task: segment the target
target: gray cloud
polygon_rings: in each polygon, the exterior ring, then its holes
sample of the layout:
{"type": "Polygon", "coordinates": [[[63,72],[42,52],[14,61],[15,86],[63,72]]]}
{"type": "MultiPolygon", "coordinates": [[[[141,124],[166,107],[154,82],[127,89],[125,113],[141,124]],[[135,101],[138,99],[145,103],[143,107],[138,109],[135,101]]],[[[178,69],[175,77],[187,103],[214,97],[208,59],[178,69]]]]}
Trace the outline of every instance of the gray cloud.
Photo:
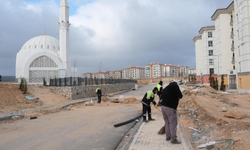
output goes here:
{"type": "MultiPolygon", "coordinates": [[[[211,16],[217,8],[223,8],[228,6],[233,1],[229,0],[189,0],[161,0],[157,1],[147,0],[99,0],[93,1],[87,0],[83,5],[79,6],[75,14],[69,18],[72,24],[70,28],[70,55],[71,61],[77,60],[78,75],[84,72],[98,72],[100,61],[102,64],[102,70],[111,70],[122,69],[131,66],[143,66],[151,62],[157,62],[178,65],[186,65],[191,68],[195,68],[195,55],[194,44],[192,40],[194,36],[198,35],[198,30],[203,26],[214,24],[211,20],[211,16]]],[[[34,36],[38,36],[44,34],[45,29],[48,35],[54,36],[57,40],[59,36],[58,15],[59,11],[56,2],[52,1],[46,1],[34,4],[30,4],[20,0],[1,1],[0,10],[0,19],[4,22],[0,24],[1,31],[0,32],[0,74],[5,75],[15,75],[15,63],[16,55],[24,43],[34,36]]],[[[79,1],[68,0],[69,4],[74,1],[74,5],[79,4],[79,1]]]]}

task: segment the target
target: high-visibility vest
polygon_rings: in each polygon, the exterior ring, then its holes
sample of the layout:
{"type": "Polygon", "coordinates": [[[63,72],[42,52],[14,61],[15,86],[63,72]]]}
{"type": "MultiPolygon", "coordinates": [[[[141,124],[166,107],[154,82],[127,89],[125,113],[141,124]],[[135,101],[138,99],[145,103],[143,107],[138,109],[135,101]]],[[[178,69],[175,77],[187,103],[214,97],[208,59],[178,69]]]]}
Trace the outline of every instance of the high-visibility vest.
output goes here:
{"type": "Polygon", "coordinates": [[[151,90],[147,92],[147,99],[153,98],[154,100],[154,92],[151,90]]]}
{"type": "Polygon", "coordinates": [[[97,93],[100,88],[97,88],[96,90],[96,94],[97,93]]]}
{"type": "Polygon", "coordinates": [[[157,88],[160,93],[160,88],[163,87],[159,84],[157,84],[157,88]]]}

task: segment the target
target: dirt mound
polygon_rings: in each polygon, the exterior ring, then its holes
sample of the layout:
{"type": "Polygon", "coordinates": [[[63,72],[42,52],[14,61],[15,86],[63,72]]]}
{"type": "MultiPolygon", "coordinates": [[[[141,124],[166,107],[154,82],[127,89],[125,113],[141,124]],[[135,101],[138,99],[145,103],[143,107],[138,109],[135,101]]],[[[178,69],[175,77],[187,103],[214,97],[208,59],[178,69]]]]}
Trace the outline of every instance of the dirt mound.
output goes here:
{"type": "Polygon", "coordinates": [[[126,98],[120,103],[130,104],[134,104],[141,103],[141,101],[136,99],[137,98],[133,97],[131,98],[126,98]]]}
{"type": "Polygon", "coordinates": [[[8,112],[17,111],[24,109],[37,107],[41,105],[40,104],[39,100],[35,100],[29,101],[24,97],[30,94],[29,89],[29,85],[27,94],[23,94],[19,89],[19,86],[20,85],[9,82],[0,82],[0,113],[8,112]]]}
{"type": "Polygon", "coordinates": [[[193,87],[189,88],[185,91],[183,99],[180,100],[180,104],[178,109],[178,113],[181,117],[179,119],[181,123],[187,131],[192,144],[195,147],[201,144],[204,144],[213,141],[217,141],[213,148],[225,149],[228,145],[231,149],[240,150],[244,150],[249,148],[250,146],[249,142],[250,138],[248,135],[250,134],[250,119],[248,114],[250,114],[250,94],[244,94],[230,93],[218,91],[215,90],[210,87],[202,86],[204,87],[193,87]],[[196,89],[196,92],[190,92],[194,89],[196,89]],[[232,146],[232,141],[235,143],[232,146]]]}
{"type": "Polygon", "coordinates": [[[136,104],[141,102],[134,97],[122,99],[115,98],[117,99],[111,99],[104,97],[103,99],[102,97],[102,102],[118,103],[127,104],[136,104]]]}

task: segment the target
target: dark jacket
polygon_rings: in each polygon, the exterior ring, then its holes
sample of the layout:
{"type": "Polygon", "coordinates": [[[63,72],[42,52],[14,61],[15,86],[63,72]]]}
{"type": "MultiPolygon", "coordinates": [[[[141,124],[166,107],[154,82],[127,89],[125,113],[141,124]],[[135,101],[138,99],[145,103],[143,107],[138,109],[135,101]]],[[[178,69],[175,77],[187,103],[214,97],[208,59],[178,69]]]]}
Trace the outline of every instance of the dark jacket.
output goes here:
{"type": "Polygon", "coordinates": [[[179,98],[180,100],[183,96],[181,92],[177,83],[175,82],[170,83],[168,86],[167,85],[164,89],[162,95],[162,101],[161,105],[172,108],[176,110],[178,106],[179,102],[179,98]]]}
{"type": "Polygon", "coordinates": [[[96,94],[100,97],[101,95],[102,97],[102,93],[100,89],[98,89],[96,94]]]}

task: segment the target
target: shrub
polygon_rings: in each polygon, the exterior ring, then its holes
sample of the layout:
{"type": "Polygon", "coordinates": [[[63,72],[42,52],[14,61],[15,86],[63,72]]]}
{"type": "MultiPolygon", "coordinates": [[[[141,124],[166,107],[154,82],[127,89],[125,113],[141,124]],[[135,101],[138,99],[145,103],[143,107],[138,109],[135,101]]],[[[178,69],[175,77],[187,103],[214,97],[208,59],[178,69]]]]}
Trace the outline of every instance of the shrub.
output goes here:
{"type": "Polygon", "coordinates": [[[220,89],[221,91],[225,91],[224,76],[223,74],[221,77],[221,85],[220,89]]]}
{"type": "Polygon", "coordinates": [[[43,77],[43,85],[46,86],[47,84],[45,77],[43,77]]]}

